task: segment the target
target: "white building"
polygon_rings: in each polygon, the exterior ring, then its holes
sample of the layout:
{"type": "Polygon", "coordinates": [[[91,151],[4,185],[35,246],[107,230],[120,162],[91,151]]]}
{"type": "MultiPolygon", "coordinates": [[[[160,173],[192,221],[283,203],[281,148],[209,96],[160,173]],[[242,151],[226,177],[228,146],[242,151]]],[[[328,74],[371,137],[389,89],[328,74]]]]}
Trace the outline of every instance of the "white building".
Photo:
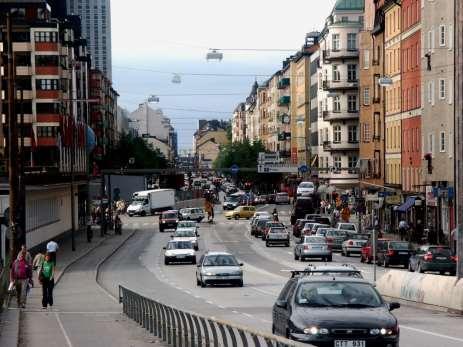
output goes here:
{"type": "Polygon", "coordinates": [[[129,118],[137,123],[137,128],[139,136],[148,135],[151,137],[155,137],[159,140],[169,142],[169,135],[171,127],[170,120],[163,115],[163,111],[160,109],[154,109],[149,106],[148,103],[143,103],[139,105],[138,109],[134,111],[130,114],[129,118]]]}
{"type": "Polygon", "coordinates": [[[123,134],[127,134],[130,132],[129,119],[129,111],[119,106],[117,108],[117,135],[119,136],[123,134]]]}
{"type": "Polygon", "coordinates": [[[364,4],[363,0],[340,0],[336,4],[331,14],[327,19],[325,27],[320,36],[320,66],[318,76],[318,109],[319,115],[317,124],[318,134],[319,178],[327,184],[343,189],[350,189],[358,184],[358,174],[356,170],[359,153],[359,94],[358,90],[359,66],[358,34],[363,26],[363,16],[364,4]]]}
{"type": "Polygon", "coordinates": [[[252,88],[250,95],[247,97],[245,105],[246,119],[246,137],[251,143],[259,139],[259,130],[260,126],[259,115],[259,109],[257,93],[258,85],[256,81],[252,88]]]}
{"type": "Polygon", "coordinates": [[[66,0],[68,14],[79,15],[82,23],[82,35],[87,39],[91,54],[93,67],[104,72],[107,78],[111,80],[112,76],[111,36],[111,21],[110,0],[66,0]]]}

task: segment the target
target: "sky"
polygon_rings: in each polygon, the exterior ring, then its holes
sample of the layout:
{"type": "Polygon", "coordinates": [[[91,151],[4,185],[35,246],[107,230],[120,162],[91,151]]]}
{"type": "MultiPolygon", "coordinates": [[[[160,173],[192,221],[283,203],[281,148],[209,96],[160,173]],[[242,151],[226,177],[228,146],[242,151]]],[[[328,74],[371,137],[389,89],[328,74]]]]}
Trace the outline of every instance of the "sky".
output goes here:
{"type": "Polygon", "coordinates": [[[336,0],[133,0],[111,0],[112,34],[113,83],[120,95],[119,105],[132,111],[151,94],[159,96],[160,102],[151,106],[161,108],[177,130],[180,150],[191,148],[193,134],[198,125],[198,119],[230,119],[236,105],[247,97],[254,81],[262,81],[280,68],[283,60],[302,47],[307,32],[321,30],[336,0]],[[223,49],[224,59],[220,61],[207,62],[205,58],[209,48],[223,49]],[[172,83],[173,72],[180,74],[181,84],[172,83]]]}

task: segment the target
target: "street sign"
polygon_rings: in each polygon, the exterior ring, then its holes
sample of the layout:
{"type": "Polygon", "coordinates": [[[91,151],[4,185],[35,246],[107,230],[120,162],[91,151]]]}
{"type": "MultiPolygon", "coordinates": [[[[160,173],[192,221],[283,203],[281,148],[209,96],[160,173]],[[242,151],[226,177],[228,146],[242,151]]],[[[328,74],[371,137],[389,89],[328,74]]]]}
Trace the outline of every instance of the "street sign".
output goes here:
{"type": "Polygon", "coordinates": [[[239,166],[235,164],[233,164],[230,169],[232,174],[237,174],[239,171],[239,166]]]}
{"type": "Polygon", "coordinates": [[[308,166],[306,165],[302,165],[299,167],[299,171],[302,173],[304,173],[308,172],[308,166]]]}

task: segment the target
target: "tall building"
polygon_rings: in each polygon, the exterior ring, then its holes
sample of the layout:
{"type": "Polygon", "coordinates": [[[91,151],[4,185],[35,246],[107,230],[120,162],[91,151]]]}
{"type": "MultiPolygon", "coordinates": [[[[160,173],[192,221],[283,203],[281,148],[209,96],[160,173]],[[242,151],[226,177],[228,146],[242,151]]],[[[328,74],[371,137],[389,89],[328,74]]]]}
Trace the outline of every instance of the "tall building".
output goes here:
{"type": "Polygon", "coordinates": [[[338,0],[335,5],[331,14],[327,19],[319,40],[321,53],[319,75],[319,88],[318,95],[319,109],[318,128],[320,137],[318,145],[319,161],[319,168],[323,162],[326,169],[319,173],[319,179],[328,185],[333,185],[339,189],[351,189],[358,186],[358,179],[357,164],[359,156],[359,96],[358,89],[359,69],[358,65],[359,59],[358,38],[359,32],[363,27],[364,0],[338,0]]]}
{"type": "Polygon", "coordinates": [[[110,0],[66,0],[68,14],[81,16],[83,37],[87,38],[92,60],[92,67],[103,72],[110,81],[112,77],[111,35],[110,0]]]}

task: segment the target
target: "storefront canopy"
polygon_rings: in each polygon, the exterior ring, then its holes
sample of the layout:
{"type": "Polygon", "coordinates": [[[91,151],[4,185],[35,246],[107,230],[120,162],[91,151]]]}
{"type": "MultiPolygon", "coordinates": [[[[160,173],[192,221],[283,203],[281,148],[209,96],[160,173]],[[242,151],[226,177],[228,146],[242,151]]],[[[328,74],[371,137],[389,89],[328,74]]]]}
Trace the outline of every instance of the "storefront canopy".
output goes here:
{"type": "Polygon", "coordinates": [[[416,198],[414,197],[408,197],[404,203],[395,209],[395,211],[400,212],[407,212],[411,207],[415,205],[415,202],[416,198]]]}

